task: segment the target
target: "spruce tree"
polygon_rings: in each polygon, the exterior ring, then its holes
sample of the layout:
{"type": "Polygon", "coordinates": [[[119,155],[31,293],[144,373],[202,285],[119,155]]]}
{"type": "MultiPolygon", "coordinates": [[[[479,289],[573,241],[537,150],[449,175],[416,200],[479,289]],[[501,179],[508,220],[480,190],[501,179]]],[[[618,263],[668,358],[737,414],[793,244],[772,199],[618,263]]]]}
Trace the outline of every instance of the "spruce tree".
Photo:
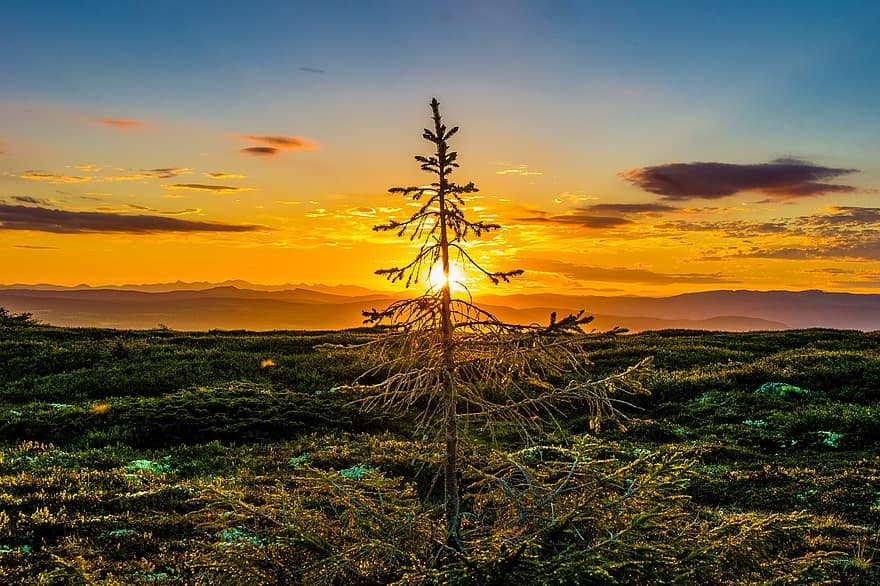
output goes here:
{"type": "Polygon", "coordinates": [[[391,231],[420,245],[414,257],[405,265],[375,271],[393,282],[403,282],[407,288],[424,284],[430,271],[439,265],[443,276],[440,286],[430,286],[418,297],[400,300],[383,309],[364,311],[365,323],[383,326],[381,336],[367,343],[351,348],[374,364],[353,386],[363,394],[356,400],[367,410],[413,410],[422,429],[442,429],[446,546],[452,550],[460,550],[461,495],[459,461],[459,438],[462,422],[512,421],[525,430],[555,417],[564,405],[576,405],[591,414],[591,424],[597,426],[601,418],[618,416],[617,400],[610,396],[616,390],[632,390],[637,386],[633,374],[644,362],[616,375],[593,381],[588,374],[589,361],[583,347],[585,333],[582,327],[593,319],[582,312],[557,320],[553,313],[547,326],[504,323],[475,303],[469,293],[453,296],[451,272],[452,261],[497,285],[521,274],[523,270],[493,271],[483,266],[466,248],[467,240],[501,228],[497,223],[471,219],[464,213],[468,195],[479,191],[473,182],[459,183],[450,178],[459,165],[457,152],[450,149],[449,141],[460,129],[443,124],[437,99],[431,101],[433,128],[425,128],[422,137],[432,145],[433,153],[414,158],[433,179],[429,185],[390,188],[389,192],[419,203],[418,210],[403,221],[391,220],[372,229],[380,232],[391,231]]]}

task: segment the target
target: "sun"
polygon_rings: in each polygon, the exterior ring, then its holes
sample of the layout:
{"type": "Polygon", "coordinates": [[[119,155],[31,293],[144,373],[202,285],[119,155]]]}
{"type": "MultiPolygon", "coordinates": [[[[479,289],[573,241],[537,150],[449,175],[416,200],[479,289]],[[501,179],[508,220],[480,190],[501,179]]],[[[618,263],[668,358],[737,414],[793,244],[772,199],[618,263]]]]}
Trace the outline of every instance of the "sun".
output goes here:
{"type": "MultiPolygon", "coordinates": [[[[450,273],[449,277],[450,285],[451,292],[462,292],[466,290],[465,277],[465,273],[459,265],[454,261],[450,263],[450,273]]],[[[438,262],[432,268],[428,276],[428,283],[432,291],[439,291],[444,285],[446,281],[442,268],[442,264],[438,262]]]]}

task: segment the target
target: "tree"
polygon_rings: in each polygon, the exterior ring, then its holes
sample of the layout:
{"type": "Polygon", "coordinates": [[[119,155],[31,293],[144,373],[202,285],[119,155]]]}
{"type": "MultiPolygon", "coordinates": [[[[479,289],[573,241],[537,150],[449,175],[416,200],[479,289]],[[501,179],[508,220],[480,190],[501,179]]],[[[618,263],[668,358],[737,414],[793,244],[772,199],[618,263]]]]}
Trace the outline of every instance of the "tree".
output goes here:
{"type": "Polygon", "coordinates": [[[389,231],[419,244],[418,252],[406,265],[375,271],[393,282],[403,281],[407,288],[422,283],[434,267],[441,267],[442,280],[419,296],[394,302],[384,309],[364,311],[365,323],[384,326],[383,334],[376,339],[347,349],[356,351],[374,364],[352,385],[363,394],[355,400],[365,409],[406,409],[416,411],[418,423],[425,429],[441,428],[445,446],[443,465],[446,544],[453,551],[463,549],[459,533],[461,518],[461,491],[459,477],[458,444],[462,422],[512,421],[525,431],[548,417],[552,420],[566,404],[586,409],[595,428],[603,417],[617,417],[619,400],[611,397],[618,390],[634,392],[638,387],[633,373],[646,364],[646,360],[621,373],[595,381],[589,377],[583,327],[593,319],[582,312],[557,320],[553,313],[547,326],[505,323],[474,303],[472,296],[454,297],[450,280],[452,261],[497,285],[521,274],[522,270],[492,271],[484,267],[466,248],[467,239],[500,229],[499,224],[468,218],[464,211],[468,195],[478,191],[473,182],[458,183],[449,178],[459,166],[457,152],[451,150],[449,141],[460,129],[443,124],[437,99],[431,100],[433,128],[426,128],[422,136],[434,146],[431,155],[414,157],[434,179],[429,185],[392,188],[388,191],[420,203],[418,210],[404,221],[393,220],[372,229],[382,232],[389,231]]]}
{"type": "Polygon", "coordinates": [[[33,325],[37,324],[31,313],[22,312],[17,314],[11,312],[0,306],[0,326],[8,326],[6,327],[33,325]]]}

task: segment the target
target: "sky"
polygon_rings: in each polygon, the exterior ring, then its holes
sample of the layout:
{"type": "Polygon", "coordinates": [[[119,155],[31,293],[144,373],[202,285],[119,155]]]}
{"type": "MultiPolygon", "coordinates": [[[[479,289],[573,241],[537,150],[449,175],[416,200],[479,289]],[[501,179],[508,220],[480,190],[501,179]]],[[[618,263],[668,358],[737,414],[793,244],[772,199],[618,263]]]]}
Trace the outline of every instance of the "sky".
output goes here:
{"type": "Polygon", "coordinates": [[[453,178],[481,189],[465,208],[472,219],[497,221],[503,229],[468,244],[473,255],[493,270],[525,269],[524,275],[502,289],[468,279],[471,290],[660,296],[715,289],[806,290],[877,293],[880,286],[880,2],[635,2],[547,1],[182,2],[12,1],[0,2],[0,283],[107,284],[242,280],[263,284],[302,283],[347,284],[393,290],[374,270],[401,264],[413,254],[412,242],[370,229],[390,219],[403,220],[415,208],[387,188],[430,182],[412,156],[431,152],[421,133],[430,122],[429,100],[439,99],[445,122],[462,128],[453,140],[461,165],[453,178]]]}

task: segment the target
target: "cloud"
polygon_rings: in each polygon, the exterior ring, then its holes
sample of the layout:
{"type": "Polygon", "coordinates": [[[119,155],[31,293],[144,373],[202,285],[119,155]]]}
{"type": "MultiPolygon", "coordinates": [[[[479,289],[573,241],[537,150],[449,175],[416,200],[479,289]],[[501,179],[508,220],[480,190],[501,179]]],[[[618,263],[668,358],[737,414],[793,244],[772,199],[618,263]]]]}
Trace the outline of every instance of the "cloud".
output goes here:
{"type": "Polygon", "coordinates": [[[297,136],[271,135],[249,135],[244,138],[253,142],[268,144],[279,149],[292,150],[312,150],[316,148],[314,144],[305,138],[297,136]]]}
{"type": "Polygon", "coordinates": [[[658,213],[679,211],[682,209],[665,204],[653,203],[624,204],[620,203],[606,203],[602,204],[597,204],[576,208],[584,212],[601,213],[639,214],[658,213]]]}
{"type": "Polygon", "coordinates": [[[24,244],[12,245],[17,248],[27,249],[44,250],[60,250],[60,248],[51,246],[29,245],[24,244]]]}
{"type": "Polygon", "coordinates": [[[161,216],[145,215],[127,215],[118,213],[73,211],[28,206],[0,204],[0,230],[25,230],[64,234],[87,233],[122,233],[145,234],[165,232],[250,232],[268,229],[263,226],[190,221],[161,216]]]}
{"type": "Polygon", "coordinates": [[[827,213],[807,217],[810,224],[816,226],[837,226],[844,225],[863,226],[880,225],[880,208],[859,207],[849,206],[834,206],[827,208],[827,213]]]}
{"type": "Polygon", "coordinates": [[[618,227],[634,223],[630,220],[622,217],[594,215],[585,213],[572,213],[557,215],[549,215],[542,211],[537,211],[538,216],[515,218],[516,221],[532,223],[551,223],[577,226],[590,229],[605,229],[618,227]]]}
{"type": "Polygon", "coordinates": [[[675,232],[703,232],[736,241],[736,246],[702,255],[701,260],[720,260],[730,258],[758,258],[800,260],[880,260],[880,208],[844,206],[833,206],[810,215],[759,222],[753,222],[744,220],[713,222],[668,222],[657,225],[657,229],[675,232]]]}
{"type": "Polygon", "coordinates": [[[323,69],[311,67],[307,67],[303,66],[298,68],[299,71],[316,74],[324,74],[327,72],[323,69]]]}
{"type": "Polygon", "coordinates": [[[164,211],[158,212],[163,215],[176,216],[188,215],[193,214],[197,214],[202,212],[202,208],[189,208],[184,210],[174,211],[164,211]]]}
{"type": "Polygon", "coordinates": [[[174,167],[172,168],[164,168],[142,169],[141,171],[145,174],[151,177],[162,178],[171,178],[183,174],[191,173],[192,169],[184,167],[174,167]]]}
{"type": "Polygon", "coordinates": [[[499,170],[495,172],[498,175],[507,175],[530,176],[539,176],[543,175],[543,172],[537,171],[529,171],[526,165],[519,165],[518,167],[509,169],[499,170]]]}
{"type": "Polygon", "coordinates": [[[204,175],[211,178],[218,179],[242,179],[246,177],[245,175],[235,173],[217,172],[205,172],[204,175]]]}
{"type": "Polygon", "coordinates": [[[121,181],[129,181],[155,179],[166,179],[175,177],[184,174],[190,173],[192,169],[184,167],[177,167],[173,168],[165,168],[141,169],[135,173],[126,175],[106,176],[97,180],[110,182],[121,181]]]}
{"type": "Polygon", "coordinates": [[[84,176],[75,176],[54,174],[38,170],[29,170],[17,176],[22,179],[34,181],[45,181],[51,184],[67,184],[88,182],[92,180],[92,177],[84,176]]]}
{"type": "Polygon", "coordinates": [[[672,163],[633,169],[617,174],[646,192],[662,195],[666,201],[686,201],[694,198],[717,199],[741,192],[760,192],[774,199],[786,199],[821,195],[831,193],[848,193],[859,191],[855,186],[827,183],[826,180],[857,172],[857,169],[830,168],[795,159],[778,159],[768,163],[750,164],[741,164],[710,162],[672,163]]]}
{"type": "Polygon", "coordinates": [[[372,207],[360,206],[362,207],[355,207],[347,209],[343,213],[340,217],[376,217],[376,209],[372,207]]]}
{"type": "Polygon", "coordinates": [[[163,215],[177,216],[186,215],[202,212],[202,208],[190,208],[178,211],[162,211],[146,206],[135,204],[126,204],[131,208],[142,211],[147,211],[157,213],[163,215]]]}
{"type": "Polygon", "coordinates": [[[697,273],[659,273],[644,269],[619,267],[609,268],[576,264],[550,259],[522,258],[514,261],[514,265],[527,271],[531,270],[552,273],[557,273],[572,280],[624,283],[670,284],[677,283],[723,283],[734,282],[718,273],[705,274],[697,273]]]}
{"type": "Polygon", "coordinates": [[[605,203],[601,204],[585,205],[576,207],[572,210],[561,214],[551,214],[542,210],[533,210],[534,216],[515,218],[516,221],[532,223],[549,223],[576,226],[588,229],[608,229],[637,224],[636,221],[626,216],[656,215],[666,212],[681,212],[681,208],[659,203],[640,203],[634,204],[612,203],[605,203]]]}
{"type": "Polygon", "coordinates": [[[761,249],[760,247],[754,247],[750,250],[729,255],[725,258],[757,258],[795,260],[810,260],[853,259],[875,261],[880,260],[880,234],[875,234],[873,238],[855,242],[836,243],[823,245],[800,247],[788,247],[761,249]]]}
{"type": "Polygon", "coordinates": [[[843,269],[834,267],[825,268],[807,269],[806,272],[828,274],[833,275],[854,274],[855,271],[847,269],[843,269]]]}
{"type": "Polygon", "coordinates": [[[732,220],[730,221],[717,221],[697,222],[679,221],[662,223],[657,225],[657,229],[665,229],[677,232],[713,232],[723,237],[741,239],[759,236],[793,234],[799,231],[795,225],[785,220],[778,220],[762,222],[756,222],[744,220],[732,220]]]}
{"type": "Polygon", "coordinates": [[[280,149],[273,147],[268,147],[263,146],[259,147],[245,147],[240,150],[245,153],[250,155],[267,157],[268,156],[274,156],[280,152],[280,149]]]}
{"type": "Polygon", "coordinates": [[[130,129],[135,129],[143,127],[144,123],[141,120],[131,119],[104,118],[99,120],[101,124],[117,128],[130,129]]]}
{"type": "Polygon", "coordinates": [[[29,196],[12,196],[11,199],[18,202],[23,203],[27,203],[41,205],[48,205],[49,201],[44,199],[40,199],[29,196]]]}
{"type": "Polygon", "coordinates": [[[660,224],[657,227],[682,231],[719,232],[724,236],[735,238],[762,235],[777,235],[785,233],[799,236],[810,235],[825,239],[850,236],[865,233],[872,228],[880,229],[880,208],[845,206],[831,206],[811,215],[760,222],[754,222],[743,220],[711,222],[693,222],[677,221],[660,224]]]}
{"type": "Polygon", "coordinates": [[[180,190],[211,191],[211,192],[224,193],[240,192],[253,190],[254,188],[222,185],[216,185],[193,183],[189,183],[185,184],[162,185],[165,189],[180,190]]]}
{"type": "MultiPolygon", "coordinates": [[[[90,182],[105,182],[130,181],[156,179],[166,179],[175,177],[179,175],[190,173],[192,169],[184,167],[171,167],[165,168],[141,169],[134,173],[124,175],[106,176],[80,176],[55,174],[40,170],[29,170],[19,175],[13,175],[19,178],[34,181],[45,181],[51,184],[66,184],[90,182]]],[[[97,167],[87,164],[73,167],[84,171],[101,171],[97,167]]]]}

